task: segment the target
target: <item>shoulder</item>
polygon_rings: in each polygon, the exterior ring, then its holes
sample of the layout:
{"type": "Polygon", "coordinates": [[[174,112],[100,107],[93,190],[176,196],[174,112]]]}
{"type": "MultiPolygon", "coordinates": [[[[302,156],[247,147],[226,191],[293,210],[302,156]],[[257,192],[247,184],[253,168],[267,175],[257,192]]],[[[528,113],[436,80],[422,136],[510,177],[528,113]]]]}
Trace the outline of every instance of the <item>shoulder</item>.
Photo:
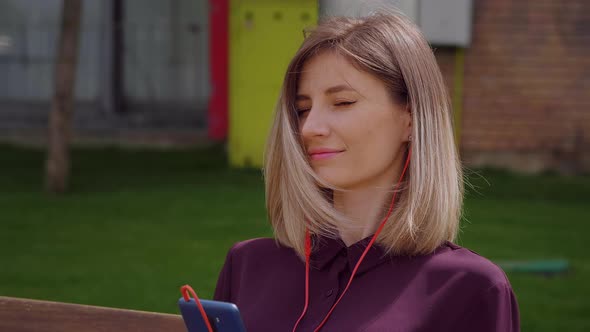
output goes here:
{"type": "Polygon", "coordinates": [[[267,263],[288,258],[294,258],[296,255],[293,249],[280,245],[275,239],[269,238],[255,238],[235,243],[230,249],[228,255],[232,261],[247,263],[245,262],[263,261],[267,263]]]}
{"type": "Polygon", "coordinates": [[[233,255],[237,255],[241,256],[246,255],[253,255],[260,254],[277,251],[282,248],[274,239],[270,238],[255,238],[235,243],[230,249],[230,253],[233,255]]]}
{"type": "Polygon", "coordinates": [[[261,282],[273,279],[280,280],[286,278],[285,274],[296,273],[304,264],[298,257],[293,249],[281,245],[273,239],[269,238],[258,238],[239,242],[234,244],[229,251],[223,268],[229,280],[236,281],[232,288],[237,292],[242,284],[257,285],[261,282]]]}
{"type": "Polygon", "coordinates": [[[511,331],[515,332],[520,330],[520,320],[517,300],[507,277],[501,268],[475,251],[447,242],[441,250],[434,254],[430,266],[431,278],[440,288],[447,290],[442,292],[445,303],[450,304],[453,310],[458,309],[458,312],[450,313],[454,318],[450,320],[453,327],[448,329],[455,331],[488,331],[492,332],[505,331],[511,331]],[[439,275],[438,279],[433,275],[439,275]]]}
{"type": "Polygon", "coordinates": [[[247,252],[263,250],[275,249],[278,245],[274,239],[270,238],[253,238],[255,239],[250,239],[243,241],[238,242],[234,244],[230,250],[236,252],[247,252]]]}
{"type": "Polygon", "coordinates": [[[429,261],[427,270],[432,275],[443,276],[445,275],[460,282],[462,287],[466,287],[484,290],[494,287],[510,287],[508,279],[503,270],[493,262],[474,251],[460,246],[450,242],[446,242],[440,249],[433,253],[429,261]]]}
{"type": "MultiPolygon", "coordinates": [[[[276,241],[270,238],[258,238],[235,243],[228,251],[226,259],[219,276],[214,298],[220,301],[235,302],[246,287],[243,285],[257,285],[262,280],[261,276],[266,276],[268,271],[273,266],[278,264],[274,263],[279,260],[284,256],[288,254],[288,250],[279,246],[276,241]]],[[[258,289],[263,286],[255,287],[253,288],[258,289]]]]}

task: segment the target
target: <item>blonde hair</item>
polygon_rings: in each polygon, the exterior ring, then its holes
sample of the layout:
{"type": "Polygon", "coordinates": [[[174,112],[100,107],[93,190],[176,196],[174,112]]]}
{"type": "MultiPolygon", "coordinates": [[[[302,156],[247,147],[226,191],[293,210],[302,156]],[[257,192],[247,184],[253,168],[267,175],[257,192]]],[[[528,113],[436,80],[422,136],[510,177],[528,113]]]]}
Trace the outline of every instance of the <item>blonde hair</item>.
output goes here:
{"type": "Polygon", "coordinates": [[[309,31],[304,41],[288,66],[265,151],[264,169],[267,213],[277,241],[284,246],[291,247],[303,258],[304,252],[304,239],[306,226],[312,234],[337,237],[336,225],[345,219],[332,205],[330,192],[334,188],[320,179],[309,165],[299,132],[295,104],[298,80],[304,63],[319,52],[331,51],[343,56],[356,67],[380,79],[391,92],[394,98],[410,108],[412,120],[412,158],[404,179],[404,185],[399,193],[394,210],[377,240],[389,253],[400,255],[416,255],[429,253],[446,241],[453,241],[457,235],[463,200],[463,181],[462,170],[454,142],[449,97],[437,62],[427,42],[417,27],[403,15],[394,13],[378,13],[362,18],[332,17],[321,21],[315,29],[309,31]]]}

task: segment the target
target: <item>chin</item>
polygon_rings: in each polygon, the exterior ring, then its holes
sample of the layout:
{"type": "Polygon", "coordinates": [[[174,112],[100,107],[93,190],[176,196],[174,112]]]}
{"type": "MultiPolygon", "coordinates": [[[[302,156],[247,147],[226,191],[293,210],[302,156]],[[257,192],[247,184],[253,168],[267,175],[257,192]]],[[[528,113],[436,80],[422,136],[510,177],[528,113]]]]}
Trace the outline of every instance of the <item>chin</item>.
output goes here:
{"type": "Polygon", "coordinates": [[[324,181],[328,184],[337,188],[345,189],[351,186],[353,182],[350,176],[339,172],[335,172],[334,170],[322,169],[318,169],[320,170],[316,170],[317,175],[324,181]]]}

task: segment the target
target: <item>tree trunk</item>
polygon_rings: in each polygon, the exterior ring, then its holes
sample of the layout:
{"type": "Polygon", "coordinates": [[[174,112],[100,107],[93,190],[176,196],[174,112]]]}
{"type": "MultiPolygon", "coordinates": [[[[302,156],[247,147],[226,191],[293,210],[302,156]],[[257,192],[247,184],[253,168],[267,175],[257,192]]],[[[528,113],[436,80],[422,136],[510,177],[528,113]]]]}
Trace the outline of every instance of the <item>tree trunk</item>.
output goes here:
{"type": "Polygon", "coordinates": [[[48,141],[48,152],[46,166],[46,189],[52,193],[64,193],[67,189],[70,169],[69,146],[71,131],[71,121],[73,110],[75,82],[81,14],[81,0],[63,0],[61,24],[57,58],[55,69],[55,91],[52,102],[51,111],[49,116],[48,141]]]}

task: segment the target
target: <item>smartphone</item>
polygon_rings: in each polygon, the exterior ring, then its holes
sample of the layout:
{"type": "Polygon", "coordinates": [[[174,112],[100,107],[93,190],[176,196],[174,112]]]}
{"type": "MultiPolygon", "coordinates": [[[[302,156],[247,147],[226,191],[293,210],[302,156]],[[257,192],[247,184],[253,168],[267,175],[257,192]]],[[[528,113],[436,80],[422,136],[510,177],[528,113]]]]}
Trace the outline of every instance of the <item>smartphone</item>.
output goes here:
{"type": "MultiPolygon", "coordinates": [[[[247,332],[240,315],[238,308],[235,304],[226,302],[207,300],[200,300],[203,307],[209,320],[210,324],[215,332],[247,332]]],[[[178,302],[179,308],[188,332],[208,332],[206,325],[198,308],[194,299],[187,301],[182,296],[178,302]]]]}

